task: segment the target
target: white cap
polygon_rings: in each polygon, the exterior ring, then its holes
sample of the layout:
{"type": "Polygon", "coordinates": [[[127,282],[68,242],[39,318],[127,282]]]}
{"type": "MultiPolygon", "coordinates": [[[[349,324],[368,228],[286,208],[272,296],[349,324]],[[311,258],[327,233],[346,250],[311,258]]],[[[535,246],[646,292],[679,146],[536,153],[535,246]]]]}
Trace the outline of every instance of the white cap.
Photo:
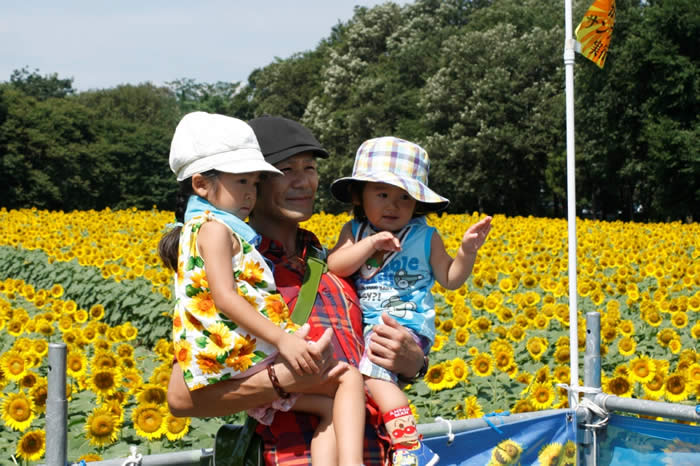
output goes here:
{"type": "Polygon", "coordinates": [[[192,112],[183,117],[176,128],[171,144],[169,160],[170,167],[177,177],[177,181],[182,181],[196,174],[215,169],[222,172],[233,173],[246,173],[264,171],[282,174],[275,167],[265,161],[252,128],[244,121],[223,115],[200,112],[192,112]]]}

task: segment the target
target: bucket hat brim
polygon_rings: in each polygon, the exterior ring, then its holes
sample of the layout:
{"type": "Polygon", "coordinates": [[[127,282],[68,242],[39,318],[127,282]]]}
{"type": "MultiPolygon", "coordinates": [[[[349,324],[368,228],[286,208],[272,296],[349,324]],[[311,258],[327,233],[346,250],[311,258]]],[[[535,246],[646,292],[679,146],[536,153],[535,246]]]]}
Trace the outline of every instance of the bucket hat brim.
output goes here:
{"type": "Polygon", "coordinates": [[[445,209],[449,204],[449,200],[439,195],[418,180],[399,176],[391,172],[371,172],[338,179],[331,184],[331,193],[340,201],[348,203],[352,202],[351,189],[352,184],[358,182],[377,182],[386,183],[395,186],[404,190],[414,199],[421,204],[422,210],[434,211],[435,212],[445,209]]]}

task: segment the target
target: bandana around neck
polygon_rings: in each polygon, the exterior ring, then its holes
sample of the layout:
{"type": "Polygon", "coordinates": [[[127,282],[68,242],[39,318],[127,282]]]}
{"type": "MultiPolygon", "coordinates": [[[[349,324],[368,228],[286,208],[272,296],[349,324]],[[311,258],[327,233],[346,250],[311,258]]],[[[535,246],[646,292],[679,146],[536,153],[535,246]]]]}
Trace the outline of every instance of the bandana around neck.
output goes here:
{"type": "Polygon", "coordinates": [[[191,195],[188,201],[184,219],[186,223],[194,217],[204,214],[207,210],[212,213],[246,241],[254,246],[259,244],[261,237],[245,222],[231,213],[218,209],[206,200],[196,195],[191,195]]]}

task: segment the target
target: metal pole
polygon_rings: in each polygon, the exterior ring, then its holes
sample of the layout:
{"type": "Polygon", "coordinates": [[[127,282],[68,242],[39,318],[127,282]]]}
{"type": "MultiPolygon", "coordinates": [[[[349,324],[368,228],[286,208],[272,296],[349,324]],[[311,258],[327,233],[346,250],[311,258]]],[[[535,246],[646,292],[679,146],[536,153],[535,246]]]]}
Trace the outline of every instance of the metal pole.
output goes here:
{"type": "MultiPolygon", "coordinates": [[[[593,402],[596,394],[592,390],[601,390],[601,365],[600,342],[600,314],[597,312],[588,312],[586,315],[586,345],[584,359],[584,387],[591,390],[585,390],[583,396],[593,402]]],[[[591,427],[586,427],[579,442],[582,446],[583,464],[588,465],[597,465],[598,454],[597,436],[591,427]]],[[[584,424],[589,425],[593,414],[588,409],[585,418],[584,424]]]]}
{"type": "Polygon", "coordinates": [[[595,395],[595,403],[599,406],[610,411],[619,411],[652,416],[695,422],[700,422],[700,415],[696,410],[695,406],[647,400],[619,397],[602,393],[595,395]]]}
{"type": "Polygon", "coordinates": [[[49,343],[48,359],[49,363],[48,372],[48,383],[46,411],[46,456],[47,466],[65,466],[67,462],[67,410],[66,387],[66,345],[62,343],[49,343]]]}
{"type": "MultiPolygon", "coordinates": [[[[566,106],[566,137],[567,159],[567,197],[568,253],[569,303],[570,366],[571,386],[575,388],[578,386],[578,343],[577,277],[576,273],[577,265],[576,212],[574,123],[574,79],[575,41],[573,37],[572,14],[571,0],[565,0],[565,47],[564,51],[566,106]]],[[[572,399],[576,396],[576,391],[569,391],[569,405],[573,407],[577,400],[572,399]]]]}

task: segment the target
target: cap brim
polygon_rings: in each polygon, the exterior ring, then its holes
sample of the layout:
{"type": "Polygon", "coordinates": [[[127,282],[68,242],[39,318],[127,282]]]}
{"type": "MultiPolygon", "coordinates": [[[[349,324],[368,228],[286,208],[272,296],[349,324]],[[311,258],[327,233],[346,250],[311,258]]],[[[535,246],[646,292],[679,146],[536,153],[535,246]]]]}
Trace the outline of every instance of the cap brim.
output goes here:
{"type": "Polygon", "coordinates": [[[232,152],[223,152],[204,158],[197,160],[186,167],[178,173],[177,180],[182,181],[198,173],[202,173],[211,170],[216,170],[227,173],[239,174],[263,171],[278,174],[283,173],[262,158],[262,153],[256,149],[240,149],[232,152]]]}
{"type": "Polygon", "coordinates": [[[449,205],[449,200],[439,195],[417,180],[401,178],[392,173],[386,172],[387,173],[364,174],[351,177],[347,177],[336,180],[331,184],[331,192],[338,200],[348,203],[352,201],[350,188],[353,182],[380,182],[389,184],[405,190],[413,198],[422,205],[423,210],[438,211],[445,209],[449,205]]]}
{"type": "Polygon", "coordinates": [[[283,150],[265,155],[265,160],[270,163],[273,164],[277,163],[304,152],[312,152],[317,157],[324,158],[328,158],[329,156],[328,152],[324,149],[318,146],[308,145],[302,145],[298,146],[290,147],[283,150]]]}

